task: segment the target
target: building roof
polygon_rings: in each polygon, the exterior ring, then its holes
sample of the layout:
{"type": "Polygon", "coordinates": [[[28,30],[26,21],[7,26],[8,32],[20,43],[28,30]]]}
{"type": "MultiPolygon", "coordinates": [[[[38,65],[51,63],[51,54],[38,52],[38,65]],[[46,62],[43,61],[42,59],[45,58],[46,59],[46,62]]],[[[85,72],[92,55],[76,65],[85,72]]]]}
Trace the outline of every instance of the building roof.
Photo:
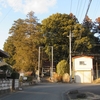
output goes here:
{"type": "Polygon", "coordinates": [[[72,57],[72,59],[81,58],[81,57],[90,58],[95,58],[92,56],[87,56],[81,55],[83,56],[76,56],[72,57]]]}
{"type": "Polygon", "coordinates": [[[8,58],[9,56],[10,55],[6,52],[0,49],[0,57],[8,58]]]}

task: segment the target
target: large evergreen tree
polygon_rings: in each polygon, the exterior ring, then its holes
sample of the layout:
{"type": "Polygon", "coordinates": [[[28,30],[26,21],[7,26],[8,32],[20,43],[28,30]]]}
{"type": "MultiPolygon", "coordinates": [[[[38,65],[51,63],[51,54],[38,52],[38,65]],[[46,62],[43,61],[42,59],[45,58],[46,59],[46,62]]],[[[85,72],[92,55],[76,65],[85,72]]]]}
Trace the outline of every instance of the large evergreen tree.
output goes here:
{"type": "Polygon", "coordinates": [[[43,36],[45,37],[45,41],[46,51],[49,56],[50,54],[49,46],[53,46],[54,48],[54,60],[58,62],[63,59],[67,59],[69,52],[69,39],[68,37],[71,30],[72,38],[72,52],[79,53],[86,52],[84,53],[89,52],[90,52],[91,49],[93,45],[91,44],[95,41],[90,37],[93,37],[93,33],[92,35],[90,31],[89,33],[89,30],[84,28],[83,25],[79,24],[76,17],[72,14],[63,14],[58,13],[54,14],[50,16],[42,21],[42,27],[41,29],[44,35],[43,36]]]}
{"type": "Polygon", "coordinates": [[[34,71],[36,69],[37,65],[38,51],[38,47],[41,42],[42,36],[40,32],[40,28],[39,28],[40,26],[36,17],[35,17],[33,12],[29,12],[26,19],[25,20],[21,19],[19,19],[16,21],[14,21],[14,23],[9,32],[11,35],[6,42],[4,46],[4,50],[7,51],[9,49],[8,53],[12,52],[12,49],[14,53],[12,54],[11,55],[9,62],[11,65],[11,58],[15,63],[13,65],[14,68],[18,70],[22,70],[26,71],[28,70],[32,70],[34,71]],[[11,48],[7,48],[10,46],[11,48]],[[14,46],[11,46],[12,45],[14,46]]]}

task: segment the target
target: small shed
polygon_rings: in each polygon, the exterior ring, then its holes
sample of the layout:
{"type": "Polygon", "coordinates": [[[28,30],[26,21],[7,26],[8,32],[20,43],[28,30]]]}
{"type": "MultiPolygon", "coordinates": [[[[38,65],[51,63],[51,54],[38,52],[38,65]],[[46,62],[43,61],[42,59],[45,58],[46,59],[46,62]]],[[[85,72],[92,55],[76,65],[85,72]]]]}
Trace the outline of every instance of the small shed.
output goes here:
{"type": "Polygon", "coordinates": [[[77,56],[72,58],[73,66],[73,71],[75,79],[75,82],[78,83],[91,83],[93,80],[93,57],[89,56],[77,56]]]}

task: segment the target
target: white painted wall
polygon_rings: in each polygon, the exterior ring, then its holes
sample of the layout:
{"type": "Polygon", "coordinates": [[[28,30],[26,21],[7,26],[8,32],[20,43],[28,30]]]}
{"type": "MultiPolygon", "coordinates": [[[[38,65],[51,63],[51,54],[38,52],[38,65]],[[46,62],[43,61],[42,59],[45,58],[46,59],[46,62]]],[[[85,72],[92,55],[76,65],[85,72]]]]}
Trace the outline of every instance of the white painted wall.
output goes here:
{"type": "Polygon", "coordinates": [[[93,68],[93,58],[91,57],[85,56],[81,56],[83,57],[74,57],[73,60],[73,66],[75,77],[76,84],[77,83],[91,83],[93,80],[92,70],[93,68]]]}
{"type": "Polygon", "coordinates": [[[91,83],[93,79],[92,80],[92,75],[91,70],[88,70],[84,71],[86,70],[82,71],[84,70],[80,71],[79,70],[75,72],[75,79],[76,83],[91,83]]]}
{"type": "Polygon", "coordinates": [[[94,67],[93,66],[92,58],[88,57],[82,57],[78,58],[75,58],[73,61],[73,66],[75,70],[90,70],[94,67]],[[84,64],[85,65],[80,64],[80,62],[82,62],[83,60],[84,64]]]}

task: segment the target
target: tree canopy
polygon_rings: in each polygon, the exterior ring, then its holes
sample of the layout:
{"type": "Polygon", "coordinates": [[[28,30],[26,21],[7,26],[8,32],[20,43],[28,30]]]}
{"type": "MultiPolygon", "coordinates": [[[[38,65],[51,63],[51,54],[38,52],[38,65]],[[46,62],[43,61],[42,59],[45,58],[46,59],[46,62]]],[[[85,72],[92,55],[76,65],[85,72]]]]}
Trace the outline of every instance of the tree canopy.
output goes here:
{"type": "Polygon", "coordinates": [[[9,29],[9,34],[11,34],[11,35],[7,40],[5,43],[4,48],[5,51],[9,51],[8,52],[11,56],[8,61],[11,65],[13,65],[14,68],[18,70],[32,70],[34,71],[36,69],[37,65],[38,51],[38,47],[41,42],[40,41],[42,37],[41,33],[40,32],[40,28],[39,30],[40,25],[37,21],[36,17],[35,17],[33,12],[31,12],[27,15],[27,17],[25,20],[21,19],[16,20],[18,21],[14,21],[14,23],[10,30],[9,29]]]}
{"type": "MultiPolygon", "coordinates": [[[[81,53],[85,54],[93,52],[93,51],[95,48],[94,44],[99,40],[98,38],[94,37],[94,36],[93,32],[89,31],[92,29],[93,25],[92,20],[87,16],[84,23],[82,24],[79,23],[77,18],[71,13],[72,14],[63,14],[59,13],[53,14],[47,18],[42,20],[41,24],[39,23],[37,17],[34,16],[34,12],[32,12],[32,11],[27,14],[27,18],[25,19],[20,19],[16,20],[10,29],[9,32],[10,35],[4,45],[4,50],[8,52],[10,54],[10,58],[6,59],[7,63],[11,64],[16,70],[25,70],[25,71],[29,70],[33,71],[37,68],[38,64],[38,52],[39,46],[43,46],[46,53],[44,56],[45,60],[49,59],[50,61],[51,51],[51,46],[53,46],[53,55],[54,61],[58,63],[60,61],[64,59],[68,60],[67,59],[69,55],[69,36],[71,32],[72,40],[71,42],[72,46],[72,54],[81,54],[81,53]],[[46,57],[50,56],[49,57],[49,58],[46,57]]],[[[100,23],[99,18],[96,20],[99,24],[100,23]]]]}
{"type": "Polygon", "coordinates": [[[94,42],[93,38],[93,34],[87,29],[84,28],[83,25],[79,24],[77,18],[72,14],[68,14],[70,15],[66,14],[57,13],[55,14],[54,14],[43,20],[41,24],[42,24],[42,25],[41,29],[44,37],[45,37],[45,41],[46,51],[48,55],[50,54],[49,50],[49,46],[53,46],[54,48],[54,60],[58,62],[61,60],[66,59],[67,59],[69,52],[69,39],[68,37],[71,30],[72,38],[72,51],[75,52],[79,52],[77,53],[84,52],[89,52],[91,49],[93,45],[91,44],[94,42]]]}

